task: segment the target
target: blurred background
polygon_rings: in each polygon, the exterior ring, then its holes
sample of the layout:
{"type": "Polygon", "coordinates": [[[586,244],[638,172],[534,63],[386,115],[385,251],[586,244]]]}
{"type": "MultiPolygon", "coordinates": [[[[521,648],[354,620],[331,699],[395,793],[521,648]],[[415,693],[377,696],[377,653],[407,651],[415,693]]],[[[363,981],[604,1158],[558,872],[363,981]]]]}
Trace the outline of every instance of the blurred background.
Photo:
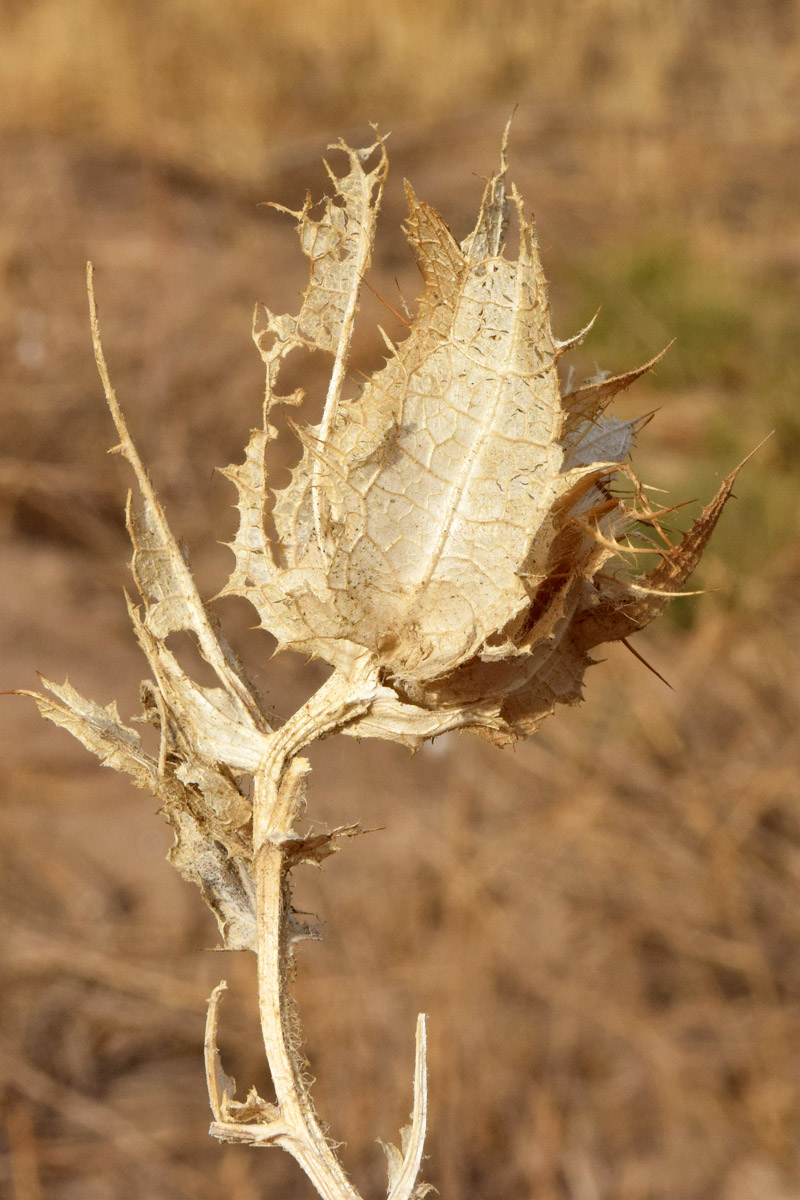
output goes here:
{"type": "MultiPolygon", "coordinates": [[[[106,354],[133,433],[209,597],[229,570],[234,491],[213,469],[237,460],[259,415],[264,376],[249,334],[254,301],[291,311],[306,274],[290,220],[259,202],[298,206],[327,186],[320,155],[340,136],[367,145],[372,121],[389,131],[392,166],[369,284],[395,308],[398,287],[413,302],[418,276],[401,233],[403,176],[465,236],[513,107],[512,175],[536,213],[558,337],[568,337],[602,305],[595,332],[573,358],[577,375],[636,367],[676,337],[668,356],[616,409],[627,414],[659,411],[642,435],[634,465],[672,501],[708,499],[731,467],[774,430],[744,472],[696,581],[706,594],[681,601],[635,645],[675,689],[670,690],[619,645],[590,674],[583,707],[559,711],[529,743],[501,752],[463,734],[442,739],[413,758],[394,746],[328,742],[315,749],[309,815],[332,825],[359,819],[374,832],[349,844],[322,872],[298,871],[298,906],[321,916],[323,941],[300,946],[296,986],[318,1105],[364,1195],[383,1195],[385,1163],[376,1139],[394,1140],[410,1109],[415,1013],[431,1014],[431,1128],[424,1174],[447,1200],[795,1200],[800,1196],[800,832],[798,455],[800,451],[800,3],[796,0],[364,0],[1,0],[0,14],[0,488],[2,688],[35,687],[37,670],[131,716],[145,667],[134,646],[121,591],[129,582],[122,511],[129,473],[107,450],[114,438],[92,361],[84,287],[84,261],[94,259],[106,354]]],[[[269,1090],[259,1044],[250,956],[214,953],[218,934],[197,893],[163,861],[171,838],[150,801],[37,716],[29,700],[4,697],[0,798],[0,1004],[0,1189],[15,1200],[310,1199],[311,1189],[289,1157],[210,1141],[201,1054],[206,996],[221,977],[230,981],[220,1043],[240,1086],[269,1090]]],[[[318,666],[271,653],[245,605],[226,599],[214,607],[278,713],[286,715],[322,680],[318,666]]],[[[369,371],[384,353],[374,320],[396,329],[383,303],[367,291],[351,368],[369,371]]],[[[327,365],[312,360],[304,377],[311,412],[327,365]]]]}

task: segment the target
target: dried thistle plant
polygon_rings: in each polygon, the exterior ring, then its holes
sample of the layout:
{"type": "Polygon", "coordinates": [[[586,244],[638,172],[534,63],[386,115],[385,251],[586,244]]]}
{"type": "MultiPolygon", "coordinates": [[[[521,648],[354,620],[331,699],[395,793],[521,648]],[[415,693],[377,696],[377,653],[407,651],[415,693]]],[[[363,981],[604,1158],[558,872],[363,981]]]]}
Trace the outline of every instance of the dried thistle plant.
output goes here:
{"type": "MultiPolygon", "coordinates": [[[[297,316],[268,313],[253,335],[267,368],[263,426],[251,435],[244,462],[225,471],[238,490],[239,528],[232,546],[236,565],[223,593],[247,597],[277,644],[326,661],[333,670],[318,691],[279,728],[272,728],[265,704],[210,618],[129,434],[109,378],[100,340],[89,267],[91,322],[97,362],[123,454],[135,472],[139,498],[127,508],[139,604],[129,601],[130,617],[153,676],[141,686],[144,715],[160,732],[160,752],[153,758],[111,705],[102,708],[65,685],[44,682],[50,696],[32,693],[42,714],[74,735],[102,761],[157,797],[176,837],[169,858],[185,878],[197,884],[217,919],[224,946],[257,954],[260,1019],[277,1102],[250,1093],[240,1100],[220,1064],[216,1041],[222,982],[210,998],[205,1055],[214,1135],[223,1140],[284,1147],[296,1158],[325,1200],[357,1199],[313,1107],[287,985],[297,927],[290,902],[291,872],[299,863],[323,861],[355,827],[314,835],[299,831],[309,764],[300,754],[313,740],[333,733],[389,739],[413,748],[446,731],[466,728],[501,745],[532,733],[558,702],[576,704],[593,646],[626,638],[653,619],[693,572],[732,488],[734,472],[680,542],[672,544],[626,462],[639,423],[603,415],[613,397],[651,367],[561,390],[557,362],[587,331],[564,343],[554,338],[533,225],[515,188],[507,192],[505,140],[499,169],[487,183],[474,231],[459,245],[441,216],[408,190],[408,236],[425,284],[404,342],[389,346],[385,366],[355,389],[348,381],[347,363],[362,278],[368,266],[388,163],[383,139],[361,151],[340,144],[348,163],[322,207],[293,214],[311,276],[297,316]],[[321,423],[296,430],[304,451],[287,488],[272,494],[265,466],[273,404],[298,404],[303,394],[280,395],[279,376],[286,357],[301,348],[327,352],[334,359],[321,423]],[[166,643],[171,633],[192,633],[219,686],[203,687],[187,675],[166,643]],[[659,558],[653,570],[637,579],[626,564],[643,551],[659,558]],[[519,230],[517,258],[504,254],[509,210],[519,230]],[[616,476],[627,478],[627,489],[611,488],[616,476]]],[[[409,1200],[427,1189],[418,1179],[426,1124],[425,1021],[418,1018],[413,1117],[400,1149],[388,1146],[389,1200],[409,1200]]]]}

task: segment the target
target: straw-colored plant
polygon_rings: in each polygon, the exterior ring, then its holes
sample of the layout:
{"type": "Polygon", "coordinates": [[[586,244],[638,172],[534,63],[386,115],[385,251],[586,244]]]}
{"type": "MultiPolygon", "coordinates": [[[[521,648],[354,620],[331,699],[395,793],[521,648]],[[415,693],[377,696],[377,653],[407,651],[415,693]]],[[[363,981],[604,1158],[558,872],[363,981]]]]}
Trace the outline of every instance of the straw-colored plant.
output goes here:
{"type": "MultiPolygon", "coordinates": [[[[210,617],[125,425],[101,349],[89,268],[91,321],[98,367],[125,458],[135,471],[139,498],[127,507],[139,604],[129,601],[130,618],[152,674],[141,690],[144,717],[160,731],[160,752],[152,757],[115,710],[83,698],[69,685],[45,684],[50,696],[34,694],[41,713],[67,729],[102,760],[157,797],[176,835],[170,861],[202,891],[219,924],[224,946],[257,954],[260,1022],[276,1095],[274,1103],[251,1091],[240,1100],[220,1064],[216,1041],[222,983],[210,999],[205,1053],[214,1135],[222,1140],[283,1147],[295,1156],[325,1200],[357,1199],[313,1107],[288,986],[294,941],[303,934],[291,907],[291,872],[302,862],[320,862],[357,828],[303,833],[306,745],[332,733],[394,740],[413,748],[449,730],[472,730],[500,745],[532,733],[558,702],[576,704],[593,646],[633,635],[654,617],[695,567],[732,487],[732,475],[682,540],[672,545],[626,463],[637,423],[603,416],[612,397],[650,367],[561,390],[558,361],[584,334],[564,343],[554,337],[533,226],[514,187],[507,193],[505,145],[499,170],[487,183],[475,228],[460,245],[440,215],[409,192],[408,236],[425,283],[405,340],[389,347],[384,367],[357,387],[348,380],[348,356],[362,279],[368,266],[388,160],[382,138],[362,151],[341,145],[348,166],[321,207],[293,214],[311,275],[297,316],[267,314],[253,334],[267,368],[263,426],[252,434],[243,462],[225,472],[238,490],[239,528],[232,546],[236,565],[223,593],[247,597],[278,646],[327,661],[332,671],[317,692],[279,728],[210,617]],[[271,491],[265,469],[273,405],[301,401],[278,392],[282,363],[297,349],[322,350],[333,360],[321,423],[296,430],[304,451],[287,488],[271,491]],[[203,687],[186,673],[166,643],[171,634],[192,633],[219,686],[203,687]],[[626,564],[642,550],[659,559],[651,572],[635,580],[626,564]],[[509,209],[518,229],[517,257],[504,253],[509,209]]],[[[425,1020],[418,1022],[413,1116],[401,1148],[387,1147],[390,1200],[417,1197],[426,1118],[425,1020]]]]}

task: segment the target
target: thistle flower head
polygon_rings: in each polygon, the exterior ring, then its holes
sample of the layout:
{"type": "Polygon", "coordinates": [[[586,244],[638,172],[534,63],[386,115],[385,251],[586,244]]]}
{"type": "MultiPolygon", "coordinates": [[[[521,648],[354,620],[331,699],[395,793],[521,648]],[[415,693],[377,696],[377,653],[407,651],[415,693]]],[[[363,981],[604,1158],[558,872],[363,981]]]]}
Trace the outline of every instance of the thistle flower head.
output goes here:
{"type": "Polygon", "coordinates": [[[317,217],[307,204],[295,217],[302,248],[312,267],[298,316],[268,314],[255,336],[267,368],[265,423],[251,438],[244,465],[228,469],[239,490],[240,528],[233,545],[237,565],[226,590],[248,597],[280,647],[299,649],[347,673],[355,656],[368,655],[381,686],[380,699],[346,732],[390,737],[413,744],[446,729],[471,726],[499,742],[530,733],[557,701],[577,701],[590,647],[601,641],[626,637],[649,620],[693,568],[722,505],[700,517],[690,550],[664,542],[661,568],[636,585],[604,567],[630,548],[621,541],[637,514],[608,487],[627,457],[638,423],[604,416],[609,401],[651,366],[562,391],[558,359],[584,335],[563,343],[553,336],[545,281],[532,222],[515,187],[508,188],[505,139],[499,168],[486,185],[475,229],[459,245],[442,217],[407,188],[409,215],[406,232],[425,283],[408,334],[371,378],[347,395],[345,370],[362,275],[369,261],[387,165],[383,141],[359,152],[342,145],[350,166],[317,217]],[[297,430],[304,452],[288,486],[272,496],[266,474],[265,451],[275,432],[268,417],[273,404],[299,400],[277,394],[278,375],[287,355],[301,346],[329,352],[334,360],[322,422],[297,430]],[[514,258],[506,247],[510,211],[519,241],[514,258]],[[267,537],[265,514],[270,508],[278,543],[267,537]]]}

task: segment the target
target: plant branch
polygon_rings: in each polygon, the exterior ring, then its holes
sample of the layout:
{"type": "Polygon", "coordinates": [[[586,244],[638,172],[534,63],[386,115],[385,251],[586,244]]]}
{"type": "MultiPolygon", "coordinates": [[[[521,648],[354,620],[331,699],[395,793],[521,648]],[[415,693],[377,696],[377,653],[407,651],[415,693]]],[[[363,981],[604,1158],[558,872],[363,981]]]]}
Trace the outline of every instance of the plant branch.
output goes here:
{"type": "MultiPolygon", "coordinates": [[[[270,748],[255,779],[253,806],[254,867],[256,891],[259,1012],[263,1039],[278,1104],[272,1106],[252,1092],[243,1104],[234,1100],[234,1085],[221,1070],[216,1043],[217,1014],[222,984],[210,1000],[206,1042],[206,1057],[210,1099],[215,1118],[210,1131],[220,1139],[283,1147],[299,1162],[323,1200],[360,1200],[333,1150],[315,1110],[299,1049],[299,1028],[288,986],[293,967],[290,871],[297,862],[312,856],[294,827],[304,810],[308,761],[297,755],[308,743],[367,711],[378,679],[364,655],[347,679],[336,673],[270,739],[270,748]]],[[[389,1200],[410,1200],[414,1193],[422,1156],[426,1118],[426,1041],[424,1016],[418,1019],[413,1115],[410,1133],[403,1138],[403,1153],[389,1146],[389,1200]]]]}

